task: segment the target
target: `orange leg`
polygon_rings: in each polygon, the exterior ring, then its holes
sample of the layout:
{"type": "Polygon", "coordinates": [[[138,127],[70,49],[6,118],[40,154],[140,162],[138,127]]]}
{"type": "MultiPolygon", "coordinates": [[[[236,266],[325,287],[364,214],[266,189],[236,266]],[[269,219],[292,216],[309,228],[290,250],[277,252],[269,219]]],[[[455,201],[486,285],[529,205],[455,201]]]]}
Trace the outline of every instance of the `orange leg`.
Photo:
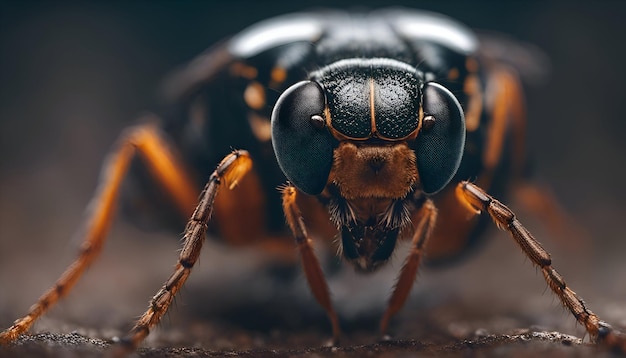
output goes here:
{"type": "Polygon", "coordinates": [[[199,202],[186,227],[184,234],[184,243],[177,263],[175,267],[174,272],[150,301],[148,310],[141,316],[126,338],[122,340],[121,353],[132,351],[142,342],[149,333],[150,329],[156,325],[167,311],[176,294],[186,281],[199,256],[206,234],[207,227],[213,208],[213,203],[223,182],[229,189],[233,189],[245,174],[251,169],[252,161],[247,151],[235,151],[224,158],[210,177],[201,195],[199,202]]]}
{"type": "Polygon", "coordinates": [[[562,276],[552,267],[550,255],[520,222],[511,210],[489,195],[477,186],[468,182],[463,182],[458,185],[458,192],[461,199],[465,201],[469,208],[477,213],[486,211],[498,227],[510,233],[513,238],[532,262],[540,268],[548,285],[557,296],[561,302],[574,316],[579,323],[583,325],[588,333],[596,342],[604,344],[615,350],[626,353],[626,335],[615,330],[609,325],[603,321],[588,308],[582,298],[567,286],[562,276]]]}
{"type": "Polygon", "coordinates": [[[382,336],[386,334],[389,322],[392,316],[398,312],[404,304],[414,283],[421,260],[424,253],[424,248],[428,240],[431,236],[436,223],[437,211],[433,202],[429,199],[425,201],[418,214],[419,220],[412,239],[411,250],[402,268],[394,289],[389,301],[387,309],[381,320],[380,329],[382,336]]]}
{"type": "Polygon", "coordinates": [[[140,154],[159,182],[166,188],[182,212],[189,212],[197,200],[196,190],[191,181],[185,176],[184,172],[169,150],[167,145],[154,125],[147,124],[130,128],[123,133],[118,143],[103,165],[100,183],[88,208],[86,223],[82,232],[83,238],[78,257],[65,271],[52,287],[46,291],[30,309],[27,315],[15,321],[13,325],[0,334],[0,344],[8,343],[27,331],[35,321],[71,290],[81,276],[99,255],[104,244],[115,210],[120,186],[127,173],[130,162],[136,153],[140,154]]]}
{"type": "Polygon", "coordinates": [[[300,208],[296,203],[297,191],[295,187],[288,185],[282,190],[283,208],[287,222],[294,236],[300,252],[304,271],[311,290],[318,303],[325,309],[331,322],[333,334],[333,342],[335,345],[339,343],[341,332],[338,318],[334,310],[331,302],[329,289],[319,262],[314,252],[311,239],[308,236],[300,208]]]}

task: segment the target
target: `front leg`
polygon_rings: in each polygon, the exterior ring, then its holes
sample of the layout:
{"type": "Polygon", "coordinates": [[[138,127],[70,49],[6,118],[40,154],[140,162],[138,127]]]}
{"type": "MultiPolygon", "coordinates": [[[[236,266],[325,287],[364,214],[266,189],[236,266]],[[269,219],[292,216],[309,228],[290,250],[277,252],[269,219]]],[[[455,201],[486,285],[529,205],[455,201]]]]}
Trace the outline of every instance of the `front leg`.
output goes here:
{"type": "Polygon", "coordinates": [[[297,189],[293,186],[289,184],[282,189],[283,208],[287,222],[294,236],[301,256],[304,272],[312,292],[317,301],[326,311],[331,322],[333,334],[333,345],[338,345],[341,333],[338,318],[333,308],[327,283],[320,265],[312,246],[312,241],[308,236],[300,208],[296,203],[297,189]]]}
{"type": "Polygon", "coordinates": [[[226,156],[211,175],[201,195],[199,202],[184,231],[184,243],[177,263],[175,267],[174,272],[150,301],[148,310],[139,318],[127,337],[121,340],[122,345],[114,355],[121,356],[134,350],[145,338],[149,333],[151,328],[158,324],[162,316],[166,313],[176,294],[188,278],[198,258],[206,235],[207,225],[212,213],[214,200],[222,184],[226,185],[229,189],[233,189],[245,174],[251,169],[252,161],[247,151],[238,150],[226,156]]]}
{"type": "Polygon", "coordinates": [[[614,329],[587,308],[583,299],[567,286],[564,279],[551,265],[551,258],[549,254],[521,223],[510,209],[489,195],[477,186],[469,182],[461,182],[457,187],[457,193],[462,201],[473,211],[477,214],[483,211],[487,212],[498,227],[510,233],[514,239],[531,261],[540,268],[548,285],[557,296],[565,307],[569,309],[579,323],[583,325],[593,340],[622,353],[626,353],[626,335],[614,329]]]}
{"type": "Polygon", "coordinates": [[[436,222],[437,214],[437,210],[434,204],[430,199],[426,199],[422,205],[418,214],[419,220],[413,234],[410,251],[401,270],[392,294],[389,300],[387,309],[381,320],[380,329],[382,336],[386,335],[390,319],[395,314],[402,308],[408,296],[415,281],[420,263],[424,253],[424,249],[425,245],[432,234],[436,222]]]}

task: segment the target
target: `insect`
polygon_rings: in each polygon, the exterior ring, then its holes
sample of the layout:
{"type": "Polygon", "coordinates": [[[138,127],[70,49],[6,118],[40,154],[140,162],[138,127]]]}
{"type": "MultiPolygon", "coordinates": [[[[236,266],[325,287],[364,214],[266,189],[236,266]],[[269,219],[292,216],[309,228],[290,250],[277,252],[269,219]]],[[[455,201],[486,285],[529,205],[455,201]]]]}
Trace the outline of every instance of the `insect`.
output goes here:
{"type": "Polygon", "coordinates": [[[126,130],[103,165],[103,177],[92,204],[79,257],[21,320],[0,334],[0,343],[10,342],[27,331],[34,321],[65,295],[97,256],[103,245],[122,183],[135,156],[141,157],[154,181],[163,188],[179,211],[192,216],[184,233],[185,242],[174,272],[152,299],[148,308],[123,343],[133,350],[161,319],[197,261],[207,229],[216,231],[227,243],[264,243],[276,250],[292,247],[294,238],[312,294],[328,314],[335,341],[340,340],[340,326],[320,264],[312,247],[312,240],[338,240],[343,257],[359,271],[372,272],[386,263],[399,240],[410,240],[410,249],[380,324],[381,333],[386,333],[390,318],[404,305],[425,254],[432,261],[449,259],[471,247],[489,220],[509,232],[530,260],[540,268],[549,287],[595,340],[626,351],[626,338],[592,313],[552,266],[550,256],[506,207],[492,196],[503,194],[512,177],[519,176],[524,163],[522,93],[514,72],[480,53],[478,39],[465,27],[443,16],[424,12],[389,9],[354,15],[335,12],[306,13],[282,17],[257,24],[199,57],[170,81],[168,94],[173,104],[158,124],[148,122],[126,130]],[[198,201],[198,179],[207,183],[198,201]],[[179,156],[169,143],[175,143],[179,156]]]}

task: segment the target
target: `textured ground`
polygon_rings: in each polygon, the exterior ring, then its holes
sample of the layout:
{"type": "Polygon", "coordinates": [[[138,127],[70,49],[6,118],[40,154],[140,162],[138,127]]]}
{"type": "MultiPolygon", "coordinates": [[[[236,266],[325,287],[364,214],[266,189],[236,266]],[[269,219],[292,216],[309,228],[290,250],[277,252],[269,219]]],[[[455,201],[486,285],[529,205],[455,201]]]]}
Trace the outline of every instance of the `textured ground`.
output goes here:
{"type": "MultiPolygon", "coordinates": [[[[601,355],[592,347],[580,343],[580,339],[556,332],[527,332],[508,335],[491,335],[441,344],[412,341],[389,341],[364,345],[287,349],[274,349],[260,348],[245,350],[213,351],[201,348],[145,348],[136,353],[140,357],[245,357],[359,357],[370,356],[387,357],[410,356],[436,356],[479,355],[483,356],[496,355],[523,356],[531,354],[540,354],[552,357],[582,355],[601,355]]],[[[49,356],[82,357],[101,356],[109,346],[106,342],[96,339],[90,339],[76,333],[64,335],[42,334],[21,339],[19,345],[8,350],[6,355],[25,356],[49,356]]]]}
{"type": "MultiPolygon", "coordinates": [[[[161,76],[229,33],[268,15],[299,9],[297,2],[216,4],[200,2],[170,3],[64,3],[0,3],[0,139],[0,328],[8,327],[50,286],[73,257],[78,243],[72,239],[96,183],[100,162],[120,131],[144,108],[153,108],[151,97],[161,76]]],[[[151,334],[139,356],[199,356],[336,357],[437,355],[516,356],[595,356],[600,352],[577,340],[585,335],[547,290],[542,278],[507,236],[494,231],[491,242],[469,260],[444,270],[423,270],[406,308],[392,321],[392,341],[380,343],[376,326],[403,255],[401,250],[386,270],[371,277],[358,276],[350,270],[336,269],[329,281],[345,332],[341,348],[322,348],[330,335],[325,316],[312,299],[298,270],[279,279],[269,273],[267,257],[210,244],[163,324],[151,334]]],[[[626,80],[625,21],[626,4],[619,2],[518,2],[497,4],[491,1],[426,3],[432,10],[445,12],[477,28],[497,30],[539,45],[552,60],[551,74],[544,84],[528,88],[529,139],[539,180],[551,186],[575,224],[572,233],[553,238],[529,212],[518,214],[552,254],[556,268],[597,314],[615,326],[626,330],[626,231],[623,224],[626,208],[624,154],[626,150],[623,87],[626,80]]],[[[99,356],[107,343],[127,330],[171,271],[179,244],[174,234],[143,232],[118,219],[102,256],[71,294],[14,346],[0,348],[0,356],[99,356]]]]}

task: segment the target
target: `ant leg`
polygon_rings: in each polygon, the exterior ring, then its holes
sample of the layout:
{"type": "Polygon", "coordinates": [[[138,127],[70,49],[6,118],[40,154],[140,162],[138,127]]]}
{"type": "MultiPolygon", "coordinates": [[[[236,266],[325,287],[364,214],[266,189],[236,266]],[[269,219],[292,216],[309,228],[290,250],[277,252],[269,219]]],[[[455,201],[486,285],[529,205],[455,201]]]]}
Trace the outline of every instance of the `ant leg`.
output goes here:
{"type": "Polygon", "coordinates": [[[312,245],[312,241],[308,236],[305,224],[299,207],[296,202],[297,190],[294,186],[289,184],[282,189],[283,207],[287,222],[295,238],[302,260],[304,272],[312,292],[318,303],[326,310],[332,326],[333,336],[333,344],[338,345],[341,333],[338,317],[333,308],[327,283],[322,270],[318,259],[314,252],[312,245]]]}
{"type": "Polygon", "coordinates": [[[168,145],[154,124],[149,123],[126,129],[122,134],[114,148],[104,162],[99,185],[93,198],[88,206],[87,215],[81,234],[83,238],[78,256],[51,288],[46,291],[30,309],[27,315],[15,321],[13,325],[0,333],[0,344],[11,342],[29,329],[35,321],[43,315],[57,302],[69,292],[89,266],[96,260],[104,244],[116,207],[120,186],[128,171],[129,164],[137,153],[142,157],[159,183],[165,187],[182,212],[189,213],[197,200],[197,192],[191,180],[187,178],[182,167],[170,150],[168,145]]]}
{"type": "Polygon", "coordinates": [[[550,255],[520,222],[511,210],[478,187],[470,182],[464,181],[457,186],[457,193],[470,210],[478,214],[483,211],[487,212],[498,227],[510,233],[513,238],[532,262],[540,268],[549,287],[557,296],[561,302],[573,315],[579,323],[583,325],[593,340],[621,352],[626,352],[626,335],[614,329],[588,309],[583,299],[567,286],[562,276],[552,267],[550,255]]]}
{"type": "Polygon", "coordinates": [[[162,316],[166,313],[176,294],[185,282],[198,258],[206,235],[207,225],[213,209],[213,203],[222,183],[226,184],[228,189],[233,189],[241,179],[252,167],[252,161],[247,151],[240,150],[232,153],[224,158],[210,177],[202,193],[196,208],[188,222],[183,236],[184,244],[173,273],[160,289],[149,302],[149,308],[138,320],[127,336],[122,341],[121,352],[128,352],[134,350],[145,338],[149,333],[150,329],[158,323],[162,316]]]}
{"type": "Polygon", "coordinates": [[[418,212],[419,221],[413,235],[411,247],[411,250],[403,266],[399,275],[393,292],[389,300],[388,307],[380,323],[380,331],[383,336],[386,334],[390,318],[400,310],[404,304],[414,283],[420,263],[424,253],[424,247],[431,236],[436,222],[437,214],[437,210],[433,202],[428,198],[418,212]]]}

